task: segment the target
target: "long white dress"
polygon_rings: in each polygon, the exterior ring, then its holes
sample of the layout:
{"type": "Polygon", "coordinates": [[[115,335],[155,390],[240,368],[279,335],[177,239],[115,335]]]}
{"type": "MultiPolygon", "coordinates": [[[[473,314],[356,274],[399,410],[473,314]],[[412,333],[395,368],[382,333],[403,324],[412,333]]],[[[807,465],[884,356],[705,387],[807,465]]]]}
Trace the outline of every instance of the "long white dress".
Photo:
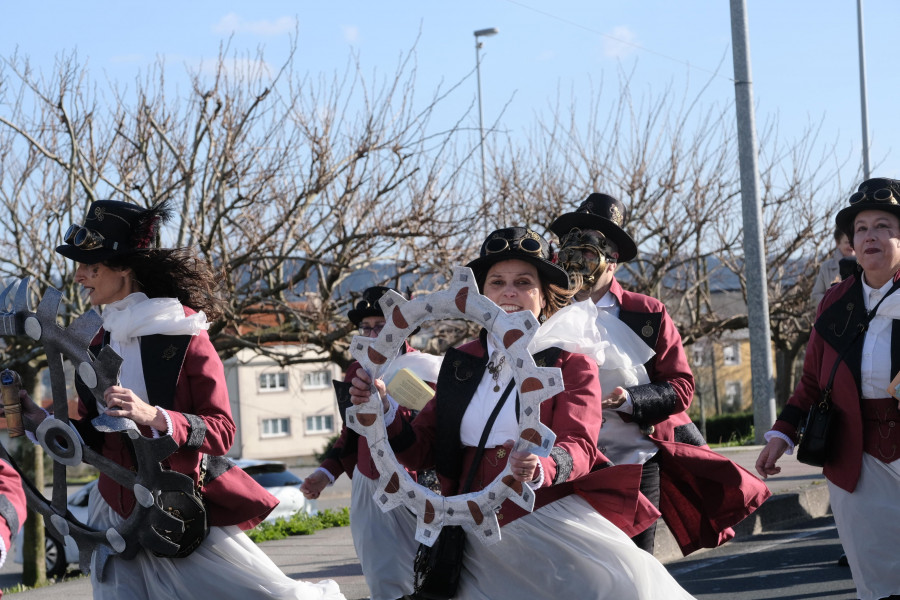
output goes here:
{"type": "MultiPolygon", "coordinates": [[[[182,600],[208,600],[215,598],[306,600],[346,600],[335,581],[329,580],[313,583],[295,580],[289,577],[236,526],[211,527],[208,537],[191,555],[181,558],[163,558],[142,549],[132,560],[111,556],[103,569],[101,582],[99,565],[92,564],[91,577],[94,598],[98,600],[116,599],[143,600],[175,599],[182,600]]],[[[147,393],[141,365],[139,336],[155,334],[184,335],[208,328],[203,312],[186,317],[181,305],[174,299],[150,299],[138,292],[107,306],[103,313],[104,327],[110,334],[112,347],[123,359],[119,382],[146,401],[147,393]]],[[[107,504],[96,486],[89,497],[88,525],[99,531],[119,525],[125,520],[107,504]]]]}
{"type": "Polygon", "coordinates": [[[370,479],[361,473],[357,467],[352,479],[351,494],[350,524],[353,541],[369,590],[371,600],[394,600],[413,593],[414,575],[413,563],[419,544],[415,539],[416,516],[403,506],[384,513],[373,498],[379,481],[370,479]]]}
{"type": "MultiPolygon", "coordinates": [[[[620,529],[578,496],[569,495],[501,527],[501,541],[489,546],[471,540],[467,542],[459,590],[454,600],[495,600],[505,598],[572,598],[598,600],[692,600],[692,596],[681,587],[655,557],[641,549],[620,529]]],[[[592,356],[601,366],[605,360],[614,360],[609,366],[626,363],[611,359],[617,350],[598,339],[593,319],[586,319],[584,311],[592,312],[589,306],[579,303],[562,309],[542,326],[529,347],[532,353],[551,345],[592,356]]],[[[466,412],[488,410],[496,403],[498,394],[486,391],[494,387],[487,371],[466,412]]],[[[515,422],[505,423],[510,417],[502,409],[487,441],[491,446],[493,437],[501,441],[510,435],[502,429],[516,428],[515,422]]],[[[475,424],[472,431],[465,431],[468,420],[464,416],[461,434],[463,442],[480,438],[480,426],[475,424]]],[[[499,388],[504,388],[512,373],[501,369],[499,388]]],[[[484,423],[484,419],[474,419],[472,423],[484,423]]]]}

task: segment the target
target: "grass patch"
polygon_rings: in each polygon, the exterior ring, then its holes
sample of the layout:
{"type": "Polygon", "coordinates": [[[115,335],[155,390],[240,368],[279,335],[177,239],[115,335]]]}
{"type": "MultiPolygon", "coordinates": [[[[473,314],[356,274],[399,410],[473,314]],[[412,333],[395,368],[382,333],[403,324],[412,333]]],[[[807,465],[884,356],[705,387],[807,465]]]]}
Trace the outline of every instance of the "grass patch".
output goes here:
{"type": "Polygon", "coordinates": [[[267,541],[284,539],[290,536],[299,535],[310,535],[322,529],[345,526],[349,525],[349,508],[345,507],[337,510],[328,509],[313,515],[299,512],[288,518],[279,518],[272,522],[264,522],[253,529],[246,531],[247,536],[256,543],[267,541]]]}

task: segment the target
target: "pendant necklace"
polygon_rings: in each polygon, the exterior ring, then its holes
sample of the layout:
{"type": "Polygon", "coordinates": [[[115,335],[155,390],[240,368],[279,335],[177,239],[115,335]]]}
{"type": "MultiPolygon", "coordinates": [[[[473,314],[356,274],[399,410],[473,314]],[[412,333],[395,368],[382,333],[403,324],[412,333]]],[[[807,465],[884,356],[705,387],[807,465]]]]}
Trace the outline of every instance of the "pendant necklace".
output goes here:
{"type": "Polygon", "coordinates": [[[505,355],[501,355],[498,362],[494,365],[494,361],[496,358],[498,353],[496,350],[492,355],[491,359],[487,366],[488,371],[490,372],[494,382],[493,392],[500,392],[499,378],[505,359],[505,355]]]}

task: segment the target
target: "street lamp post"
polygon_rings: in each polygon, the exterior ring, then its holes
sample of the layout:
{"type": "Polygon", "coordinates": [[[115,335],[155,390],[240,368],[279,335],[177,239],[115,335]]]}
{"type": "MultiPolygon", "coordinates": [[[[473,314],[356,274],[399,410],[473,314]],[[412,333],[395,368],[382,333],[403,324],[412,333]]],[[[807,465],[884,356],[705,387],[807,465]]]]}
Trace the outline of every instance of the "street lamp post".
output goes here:
{"type": "MultiPolygon", "coordinates": [[[[480,144],[482,184],[482,206],[486,208],[486,170],[485,161],[483,115],[480,71],[480,50],[482,46],[482,41],[478,38],[495,35],[499,32],[497,28],[486,28],[474,31],[476,58],[476,68],[479,120],[480,144]]],[[[487,225],[488,216],[487,211],[485,213],[485,222],[487,225]]]]}

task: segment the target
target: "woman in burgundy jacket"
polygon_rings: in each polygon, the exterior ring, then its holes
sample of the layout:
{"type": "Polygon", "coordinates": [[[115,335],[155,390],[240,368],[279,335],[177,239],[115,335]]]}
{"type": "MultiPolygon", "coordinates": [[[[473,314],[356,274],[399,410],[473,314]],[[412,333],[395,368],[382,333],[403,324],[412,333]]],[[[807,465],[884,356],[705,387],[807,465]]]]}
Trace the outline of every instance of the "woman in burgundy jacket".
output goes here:
{"type": "Polygon", "coordinates": [[[900,598],[900,564],[892,547],[900,535],[900,415],[895,378],[900,370],[900,235],[900,180],[877,178],[864,181],[836,217],[836,224],[850,236],[861,271],[829,289],[821,302],[807,348],[802,377],[771,431],[766,433],[767,442],[755,465],[763,478],[781,472],[775,462],[799,442],[798,431],[812,406],[822,401],[824,390],[831,388],[830,399],[837,427],[831,436],[824,471],[829,487],[832,510],[860,600],[900,598]]]}

